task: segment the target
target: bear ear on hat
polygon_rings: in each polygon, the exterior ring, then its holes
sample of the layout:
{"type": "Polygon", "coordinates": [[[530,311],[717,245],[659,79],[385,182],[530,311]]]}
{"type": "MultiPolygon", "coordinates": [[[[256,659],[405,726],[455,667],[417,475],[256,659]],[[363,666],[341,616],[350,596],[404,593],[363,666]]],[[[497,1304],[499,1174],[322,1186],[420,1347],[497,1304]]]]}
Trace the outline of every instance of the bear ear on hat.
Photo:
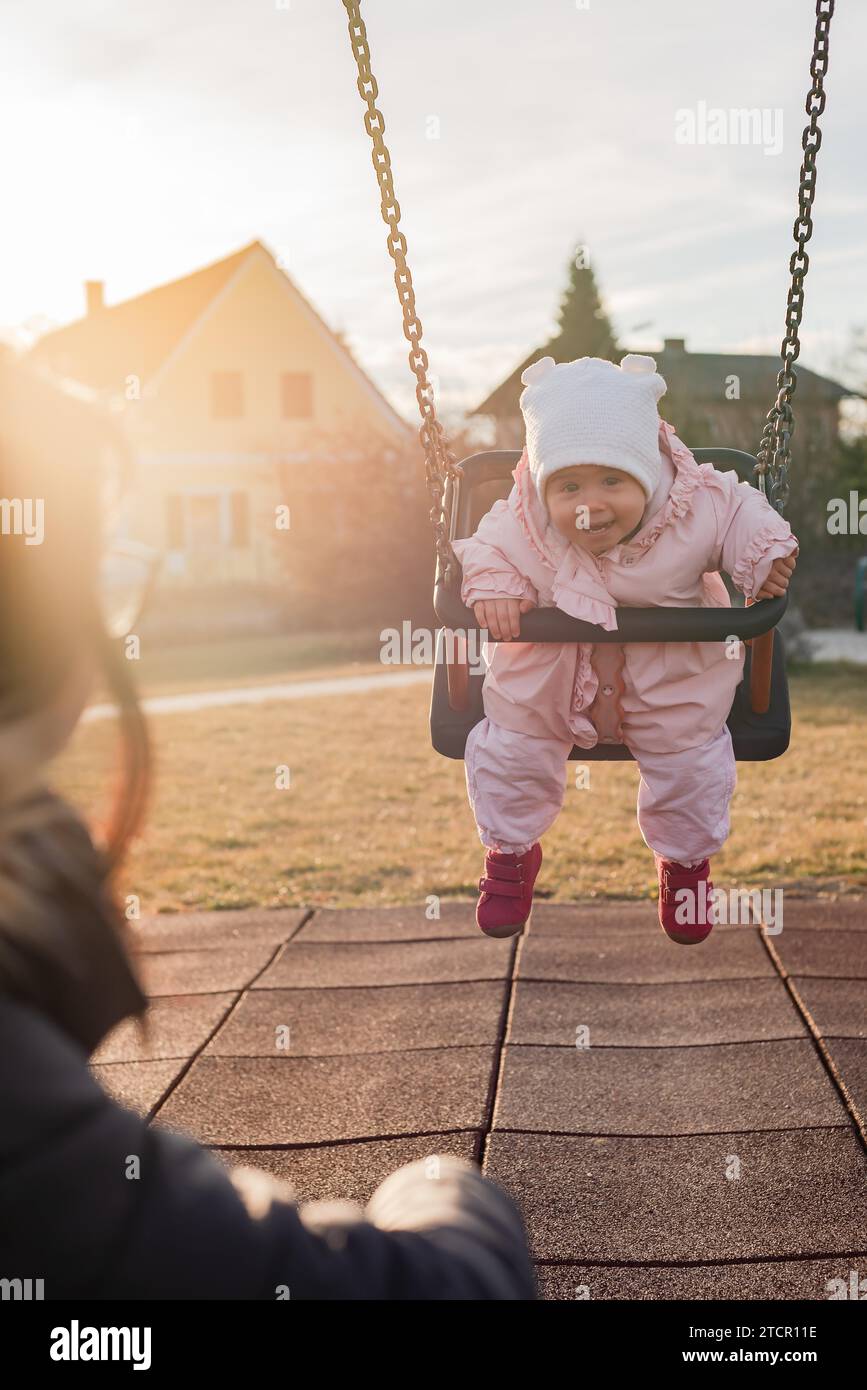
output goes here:
{"type": "Polygon", "coordinates": [[[629,353],[621,360],[620,367],[622,371],[632,374],[650,374],[656,371],[656,361],[651,356],[639,354],[629,353]]]}
{"type": "Polygon", "coordinates": [[[556,365],[553,357],[546,356],[527,367],[521,374],[521,384],[526,385],[535,384],[542,380],[556,365]]]}
{"type": "Polygon", "coordinates": [[[624,373],[637,378],[646,377],[657,402],[667,391],[667,384],[664,379],[657,371],[655,359],[648,355],[630,353],[623,357],[619,367],[624,373]]]}

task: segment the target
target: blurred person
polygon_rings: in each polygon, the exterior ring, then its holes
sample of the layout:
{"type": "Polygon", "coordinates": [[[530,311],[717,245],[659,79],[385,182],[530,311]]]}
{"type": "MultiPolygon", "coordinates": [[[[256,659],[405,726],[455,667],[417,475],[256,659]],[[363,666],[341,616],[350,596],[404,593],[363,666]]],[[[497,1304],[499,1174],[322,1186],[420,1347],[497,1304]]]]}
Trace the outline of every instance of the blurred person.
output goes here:
{"type": "Polygon", "coordinates": [[[0,1278],[43,1278],[46,1299],[275,1299],[287,1288],[290,1299],[534,1299],[538,1292],[521,1217],[509,1196],[466,1160],[440,1154],[405,1165],[382,1182],[365,1209],[348,1201],[295,1203],[293,1188],[252,1167],[228,1170],[193,1140],[148,1124],[105,1094],[89,1069],[89,1057],[105,1036],[126,1017],[146,1018],[147,1001],[133,970],[124,915],[114,897],[113,879],[143,818],[150,767],[147,731],[120,646],[107,630],[100,597],[105,479],[121,485],[132,475],[132,454],[114,415],[82,392],[23,365],[7,351],[0,363],[0,808],[0,1278]],[[119,705],[122,754],[116,798],[102,844],[71,805],[48,788],[45,767],[70,738],[100,669],[119,705]],[[141,1160],[138,1180],[127,1177],[130,1155],[141,1160]]]}

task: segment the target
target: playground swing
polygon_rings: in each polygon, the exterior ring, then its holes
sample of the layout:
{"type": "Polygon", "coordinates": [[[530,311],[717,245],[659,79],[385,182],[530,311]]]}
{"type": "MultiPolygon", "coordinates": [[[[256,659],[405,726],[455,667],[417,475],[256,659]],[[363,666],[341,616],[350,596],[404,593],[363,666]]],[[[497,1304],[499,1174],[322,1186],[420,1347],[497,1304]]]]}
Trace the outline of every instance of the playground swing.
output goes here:
{"type": "MultiPolygon", "coordinates": [[[[422,423],[420,430],[437,556],[433,609],[444,626],[439,630],[430,718],[433,748],[447,757],[462,759],[468,733],[484,716],[482,692],[484,674],[470,669],[465,633],[479,628],[473,612],[461,600],[461,567],[450,542],[473,535],[479,521],[497,499],[508,495],[521,450],[491,450],[473,454],[458,465],[448,445],[436,413],[411,276],[406,260],[407,242],[399,228],[400,208],[394,193],[390,155],[383,138],[384,119],[375,104],[378,94],[359,0],[343,0],[358,74],[357,87],[367,108],[363,122],[373,142],[372,160],[381,192],[381,216],[391,231],[386,244],[396,267],[394,279],[402,309],[422,423]]],[[[789,745],[791,720],[783,643],[775,628],[787,608],[788,594],[736,608],[619,608],[614,632],[569,616],[554,606],[523,613],[518,641],[564,643],[643,643],[743,640],[747,647],[744,671],[727,721],[738,761],[766,761],[780,756],[789,745]]],[[[829,28],[836,0],[817,0],[810,87],[805,108],[810,121],[803,131],[798,213],[793,232],[797,245],[790,258],[791,277],[775,402],[767,415],[758,456],[727,448],[692,449],[696,461],[728,466],[758,488],[782,515],[789,495],[790,445],[795,426],[791,402],[798,381],[792,367],[800,352],[799,334],[809,260],[805,247],[813,232],[811,211],[816,187],[816,154],[822,142],[817,118],[824,112],[829,28]]],[[[573,747],[569,757],[582,760],[631,760],[632,754],[624,743],[601,742],[591,749],[573,747]]]]}

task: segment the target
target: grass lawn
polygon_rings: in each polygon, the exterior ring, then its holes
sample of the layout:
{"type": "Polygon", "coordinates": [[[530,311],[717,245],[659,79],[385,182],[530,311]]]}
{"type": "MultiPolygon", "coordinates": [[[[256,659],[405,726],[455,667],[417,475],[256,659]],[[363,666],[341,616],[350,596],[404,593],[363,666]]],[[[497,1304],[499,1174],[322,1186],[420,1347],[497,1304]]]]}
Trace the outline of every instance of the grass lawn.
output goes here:
{"type": "MultiPolygon", "coordinates": [[[[266,635],[215,642],[149,649],[146,643],[136,669],[137,684],[143,696],[183,693],[190,691],[278,683],[334,674],[336,668],[352,668],[354,674],[381,671],[379,633],[368,626],[360,630],[290,635],[266,635]]],[[[94,702],[106,697],[95,691],[94,702]]]]}
{"type": "MultiPolygon", "coordinates": [[[[122,889],[140,895],[143,913],[252,906],[366,906],[420,903],[430,894],[475,899],[484,856],[466,798],[463,764],[439,757],[430,748],[428,725],[429,689],[422,686],[152,717],[157,779],[146,832],[130,858],[122,889]],[[274,780],[279,765],[290,767],[290,788],[278,791],[274,780]]],[[[867,672],[854,666],[827,665],[796,670],[790,678],[794,720],[790,750],[773,763],[740,764],[729,843],[713,861],[717,887],[784,887],[792,891],[867,892],[867,672]]],[[[634,814],[639,772],[634,764],[591,764],[591,788],[578,791],[570,775],[563,813],[547,836],[537,897],[555,901],[656,894],[652,854],[642,842],[634,814]]],[[[81,727],[57,766],[55,782],[91,815],[103,810],[115,752],[115,726],[106,722],[81,727]]],[[[358,668],[343,666],[328,674],[357,673],[358,668]]]]}

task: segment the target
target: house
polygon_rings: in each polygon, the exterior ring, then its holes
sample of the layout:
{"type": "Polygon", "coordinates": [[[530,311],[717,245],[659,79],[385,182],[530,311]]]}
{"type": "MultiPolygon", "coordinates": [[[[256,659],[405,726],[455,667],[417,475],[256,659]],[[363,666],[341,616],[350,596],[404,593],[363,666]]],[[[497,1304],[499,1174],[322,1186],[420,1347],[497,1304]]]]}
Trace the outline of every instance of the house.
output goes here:
{"type": "MultiPolygon", "coordinates": [[[[780,358],[764,355],[687,352],[685,339],[665,339],[663,349],[651,353],[669,389],[659,402],[659,411],[691,449],[716,445],[742,449],[755,455],[758,451],[766,419],[776,397],[780,358]]],[[[842,399],[859,397],[859,393],[804,367],[799,361],[794,365],[798,383],[792,401],[796,424],[792,449],[809,447],[811,451],[828,454],[839,436],[839,405],[842,399]]],[[[547,354],[556,356],[556,344],[531,353],[470,415],[491,417],[496,435],[489,448],[522,448],[524,437],[523,419],[520,412],[521,373],[534,361],[547,354]]],[[[637,349],[624,348],[621,355],[637,349]]]]}
{"type": "Polygon", "coordinates": [[[108,397],[120,398],[139,464],[135,493],[135,536],[165,552],[161,586],[277,582],[280,576],[278,552],[274,543],[276,507],[292,503],[285,484],[294,463],[313,460],[325,467],[343,467],[346,442],[362,432],[381,439],[384,451],[412,442],[416,433],[396,412],[266,248],[258,239],[227,258],[125,301],[107,306],[102,282],[86,281],[86,316],[43,336],[31,350],[31,359],[108,397]],[[342,440],[332,452],[322,451],[322,431],[342,440]]]}

